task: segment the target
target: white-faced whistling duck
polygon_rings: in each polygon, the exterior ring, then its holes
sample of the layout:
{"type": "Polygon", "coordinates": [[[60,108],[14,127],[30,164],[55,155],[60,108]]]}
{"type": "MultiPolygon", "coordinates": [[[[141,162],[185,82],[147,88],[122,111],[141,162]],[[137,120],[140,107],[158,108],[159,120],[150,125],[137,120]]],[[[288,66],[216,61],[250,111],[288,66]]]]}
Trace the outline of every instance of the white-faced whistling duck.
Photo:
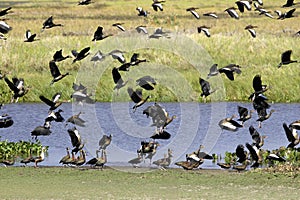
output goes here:
{"type": "Polygon", "coordinates": [[[80,154],[78,158],[75,163],[76,166],[80,166],[84,164],[86,161],[86,152],[82,149],[80,149],[79,152],[80,154]]]}
{"type": "Polygon", "coordinates": [[[195,7],[191,7],[186,9],[187,12],[191,12],[191,13],[196,19],[200,19],[200,15],[195,11],[198,9],[200,9],[195,7]]]}
{"type": "Polygon", "coordinates": [[[74,93],[72,93],[71,98],[72,98],[77,102],[81,104],[84,102],[87,103],[91,104],[95,103],[95,101],[89,97],[93,96],[91,95],[93,94],[88,94],[87,91],[87,87],[83,86],[80,82],[80,85],[78,85],[74,83],[73,82],[73,86],[72,87],[74,91],[74,93]]]}
{"type": "Polygon", "coordinates": [[[138,157],[136,158],[134,158],[128,161],[128,163],[132,164],[132,166],[136,168],[136,167],[140,167],[137,165],[139,164],[143,161],[143,157],[140,152],[139,154],[138,152],[138,157]]]}
{"type": "Polygon", "coordinates": [[[125,63],[126,61],[125,57],[124,57],[123,53],[127,53],[124,51],[122,51],[117,49],[112,51],[107,55],[111,55],[113,59],[117,59],[120,63],[125,63]]]}
{"type": "Polygon", "coordinates": [[[259,15],[264,15],[268,17],[273,19],[274,18],[272,14],[270,13],[271,12],[261,8],[256,8],[255,10],[259,11],[259,15]]]}
{"type": "Polygon", "coordinates": [[[282,13],[281,11],[277,10],[275,10],[275,12],[278,16],[277,20],[278,19],[279,19],[283,20],[287,18],[291,18],[294,17],[293,13],[295,12],[296,8],[295,8],[293,9],[292,9],[287,12],[282,13]]]}
{"type": "MultiPolygon", "coordinates": [[[[92,41],[95,41],[102,40],[108,37],[112,36],[112,34],[104,35],[103,32],[103,27],[99,26],[98,25],[97,29],[94,34],[92,41]]],[[[114,25],[118,27],[120,26],[122,26],[118,24],[114,25]]]]}
{"type": "Polygon", "coordinates": [[[7,84],[9,87],[13,92],[14,93],[11,100],[11,103],[16,102],[14,103],[18,102],[18,99],[28,93],[29,89],[29,87],[25,87],[24,84],[24,79],[22,78],[13,77],[12,79],[12,83],[6,76],[4,79],[7,84]]]}
{"type": "Polygon", "coordinates": [[[53,16],[50,16],[43,24],[42,30],[47,29],[49,29],[56,26],[64,26],[61,24],[54,24],[53,21],[53,16]]]}
{"type": "Polygon", "coordinates": [[[35,41],[36,34],[31,34],[31,31],[29,30],[27,30],[25,34],[25,38],[24,42],[31,42],[35,41]]]}
{"type": "Polygon", "coordinates": [[[291,60],[291,58],[292,50],[288,50],[284,52],[283,52],[281,56],[281,61],[279,65],[278,66],[279,69],[282,65],[287,65],[291,63],[295,63],[298,61],[294,60],[291,60]]]}
{"type": "Polygon", "coordinates": [[[285,4],[281,6],[284,7],[290,7],[294,5],[295,5],[294,0],[287,0],[285,4]]]}
{"type": "Polygon", "coordinates": [[[12,13],[12,11],[9,11],[13,8],[11,7],[9,7],[0,11],[0,17],[6,15],[10,13],[12,13]]]}
{"type": "Polygon", "coordinates": [[[144,159],[150,159],[150,163],[152,163],[151,160],[152,162],[152,158],[156,153],[157,147],[161,145],[157,142],[153,141],[148,142],[142,141],[141,143],[141,147],[136,151],[139,153],[143,156],[147,154],[148,154],[146,158],[144,159]]]}
{"type": "Polygon", "coordinates": [[[69,149],[67,146],[66,149],[67,154],[61,158],[62,159],[58,162],[64,165],[67,164],[69,164],[65,162],[67,161],[71,158],[70,154],[69,149]]]}
{"type": "Polygon", "coordinates": [[[95,62],[104,60],[106,56],[106,55],[99,50],[94,54],[96,55],[92,56],[91,61],[95,62]]]}
{"type": "Polygon", "coordinates": [[[152,6],[154,11],[156,11],[157,13],[158,10],[163,11],[163,3],[166,1],[153,0],[152,6]]]}
{"type": "Polygon", "coordinates": [[[147,31],[146,26],[142,25],[138,26],[137,25],[136,30],[139,34],[140,33],[148,34],[148,29],[147,31]]]}
{"type": "Polygon", "coordinates": [[[37,164],[43,161],[44,161],[45,157],[45,153],[46,149],[45,147],[42,147],[41,152],[39,156],[33,158],[33,160],[35,164],[35,168],[39,167],[38,166],[37,164]]]}
{"type": "Polygon", "coordinates": [[[261,136],[257,130],[251,125],[249,128],[249,131],[253,141],[253,144],[252,145],[257,147],[258,149],[261,148],[264,144],[264,139],[268,136],[261,136]]]}
{"type": "Polygon", "coordinates": [[[231,163],[223,163],[217,162],[217,165],[221,167],[223,169],[229,169],[233,166],[232,165],[231,163]]]}
{"type": "Polygon", "coordinates": [[[32,154],[32,150],[30,147],[29,152],[29,156],[21,160],[20,163],[26,164],[25,165],[26,167],[28,163],[33,162],[34,162],[32,154]]]}
{"type": "Polygon", "coordinates": [[[235,19],[239,19],[239,16],[237,12],[236,13],[236,8],[232,7],[225,9],[224,13],[225,12],[226,12],[230,15],[229,16],[235,19]]]}
{"type": "Polygon", "coordinates": [[[207,76],[207,80],[208,79],[213,76],[215,76],[219,74],[218,67],[217,69],[218,65],[219,64],[213,64],[210,68],[210,70],[207,76]]]}
{"type": "Polygon", "coordinates": [[[231,167],[239,172],[246,170],[247,166],[248,166],[246,160],[243,164],[239,165],[234,165],[231,167]]]}
{"type": "Polygon", "coordinates": [[[132,66],[130,62],[125,62],[127,63],[123,63],[120,67],[117,68],[119,72],[120,71],[129,71],[131,66],[132,66]]]}
{"type": "Polygon", "coordinates": [[[90,0],[82,0],[78,2],[78,5],[88,5],[92,3],[94,3],[90,0]]]}
{"type": "Polygon", "coordinates": [[[154,78],[150,76],[146,75],[148,76],[144,76],[136,80],[136,84],[143,88],[143,89],[148,90],[154,90],[154,85],[156,85],[156,82],[154,78]]]}
{"type": "Polygon", "coordinates": [[[130,63],[133,67],[134,66],[139,64],[143,62],[147,62],[147,60],[145,59],[139,59],[139,54],[137,53],[135,53],[131,56],[130,63]]]}
{"type": "Polygon", "coordinates": [[[124,32],[125,30],[125,29],[122,25],[125,23],[116,23],[112,24],[112,26],[117,27],[119,29],[124,32]]]}
{"type": "Polygon", "coordinates": [[[125,86],[128,82],[128,80],[126,81],[123,80],[121,76],[121,75],[116,67],[115,66],[112,70],[113,82],[114,80],[115,85],[113,89],[116,90],[117,90],[117,96],[119,93],[119,89],[120,89],[125,86]]]}
{"type": "Polygon", "coordinates": [[[11,157],[10,159],[6,158],[8,159],[2,159],[0,162],[1,163],[5,166],[5,167],[14,165],[15,163],[15,157],[11,157]]]}
{"type": "MultiPolygon", "coordinates": [[[[2,33],[0,33],[0,39],[5,40],[7,40],[7,36],[6,38],[2,33]]],[[[1,29],[0,31],[1,32],[1,29]]]]}
{"type": "Polygon", "coordinates": [[[89,54],[90,47],[87,47],[83,49],[79,52],[75,51],[77,50],[72,50],[71,52],[72,54],[75,58],[73,61],[74,64],[76,61],[79,61],[83,59],[89,55],[90,53],[89,54]]]}
{"type": "Polygon", "coordinates": [[[204,34],[208,37],[212,36],[211,35],[209,31],[210,27],[204,26],[201,26],[197,27],[198,34],[199,33],[204,32],[204,34]]]}
{"type": "Polygon", "coordinates": [[[11,30],[13,29],[4,21],[0,21],[0,33],[6,34],[11,30]]]}
{"type": "Polygon", "coordinates": [[[218,70],[220,74],[221,73],[225,73],[225,74],[229,80],[233,81],[234,79],[234,73],[240,74],[241,72],[240,68],[242,68],[238,65],[234,64],[230,64],[226,66],[222,68],[221,68],[218,70]]]}
{"type": "Polygon", "coordinates": [[[275,110],[273,109],[269,111],[271,112],[267,113],[266,109],[262,109],[258,111],[258,115],[259,117],[256,121],[260,122],[259,123],[259,128],[261,128],[262,124],[262,122],[270,118],[273,112],[275,112],[275,110]]]}
{"type": "Polygon", "coordinates": [[[147,98],[143,98],[142,91],[142,89],[136,89],[135,91],[130,87],[128,87],[127,91],[130,97],[135,104],[132,109],[133,109],[133,112],[135,112],[137,108],[143,105],[150,97],[150,96],[145,97],[147,98]]]}
{"type": "Polygon", "coordinates": [[[235,2],[237,5],[240,12],[243,13],[245,9],[243,8],[246,8],[249,12],[251,9],[251,3],[249,1],[245,0],[240,0],[235,2]]]}
{"type": "Polygon", "coordinates": [[[250,110],[250,112],[247,108],[240,106],[238,106],[238,111],[240,118],[239,117],[238,121],[242,121],[242,125],[244,125],[244,122],[250,119],[251,119],[252,115],[252,114],[254,111],[255,110],[250,110]]]}
{"type": "Polygon", "coordinates": [[[172,154],[172,150],[170,149],[168,149],[168,151],[167,155],[164,155],[164,158],[156,160],[157,161],[153,161],[153,164],[157,165],[161,169],[165,170],[171,163],[171,158],[173,157],[172,154]]]}
{"type": "Polygon", "coordinates": [[[254,91],[254,93],[250,95],[249,99],[250,98],[252,98],[251,96],[255,95],[259,95],[259,94],[263,93],[268,90],[268,89],[267,85],[262,85],[262,83],[261,76],[259,75],[255,75],[255,77],[253,79],[252,84],[254,91]]]}
{"type": "Polygon", "coordinates": [[[250,153],[252,160],[253,161],[255,162],[251,165],[251,167],[256,168],[258,167],[261,161],[260,150],[261,149],[259,149],[255,146],[252,145],[248,143],[246,143],[246,146],[250,153]]]}
{"type": "Polygon", "coordinates": [[[79,132],[76,128],[76,127],[71,128],[73,129],[69,129],[67,130],[69,134],[71,141],[72,145],[74,148],[72,149],[72,153],[74,152],[75,154],[84,147],[84,143],[83,143],[79,132]]]}
{"type": "Polygon", "coordinates": [[[55,62],[59,62],[64,60],[68,58],[70,58],[70,56],[69,55],[65,56],[62,55],[62,49],[61,49],[57,51],[56,51],[53,56],[53,61],[55,62]]]}
{"type": "Polygon", "coordinates": [[[40,136],[47,136],[51,134],[52,133],[50,129],[51,127],[51,122],[53,121],[53,117],[47,117],[45,120],[44,125],[42,126],[38,126],[31,132],[31,136],[36,138],[35,139],[37,140],[37,137],[40,136]]]}
{"type": "Polygon", "coordinates": [[[214,12],[206,12],[208,13],[204,13],[203,16],[207,16],[212,17],[216,19],[218,18],[217,14],[214,12]]]}
{"type": "Polygon", "coordinates": [[[87,162],[85,163],[88,165],[94,166],[94,167],[98,166],[102,168],[100,169],[103,169],[104,165],[107,161],[107,157],[106,150],[102,149],[103,150],[96,150],[96,158],[93,158],[91,159],[87,162]],[[101,156],[100,158],[98,152],[101,151],[101,156]]]}
{"type": "Polygon", "coordinates": [[[191,170],[195,168],[198,168],[202,163],[203,165],[203,158],[202,160],[198,162],[196,161],[183,161],[175,162],[175,165],[179,166],[186,170],[191,170]]]}
{"type": "Polygon", "coordinates": [[[238,159],[237,162],[242,163],[246,161],[247,157],[247,153],[246,153],[244,145],[240,144],[236,147],[236,148],[235,152],[238,159]]]}
{"type": "Polygon", "coordinates": [[[103,135],[102,137],[99,141],[99,150],[103,149],[106,150],[107,146],[109,146],[112,140],[112,136],[111,134],[109,135],[103,135]]]}
{"type": "Polygon", "coordinates": [[[138,12],[138,16],[140,16],[147,17],[149,13],[149,12],[145,10],[141,7],[137,7],[136,9],[138,12]]]}
{"type": "Polygon", "coordinates": [[[235,132],[236,131],[240,128],[243,127],[243,126],[234,120],[232,119],[237,116],[234,115],[231,117],[220,120],[219,125],[222,128],[220,129],[224,129],[226,130],[235,132]]]}
{"type": "Polygon", "coordinates": [[[80,119],[80,114],[81,116],[82,112],[77,113],[79,114],[74,115],[69,118],[68,118],[66,122],[69,123],[69,122],[76,125],[83,127],[85,127],[85,119],[84,121],[81,117],[80,119]]]}
{"type": "Polygon", "coordinates": [[[211,94],[217,90],[211,90],[210,85],[211,84],[207,81],[206,81],[200,77],[199,79],[199,83],[201,87],[202,93],[200,95],[203,99],[204,104],[206,101],[206,97],[210,95],[211,94]]]}
{"type": "Polygon", "coordinates": [[[60,97],[61,97],[61,93],[59,92],[55,94],[54,94],[52,98],[52,100],[51,100],[47,98],[42,95],[39,96],[40,100],[42,101],[49,106],[50,106],[49,110],[51,111],[56,109],[63,103],[59,101],[60,97]]]}
{"type": "Polygon", "coordinates": [[[300,140],[300,138],[296,130],[297,129],[291,128],[293,127],[288,127],[286,123],[283,123],[283,127],[285,131],[286,135],[287,138],[290,143],[287,147],[288,148],[293,148],[297,145],[299,144],[300,140]]]}
{"type": "Polygon", "coordinates": [[[55,112],[52,110],[51,109],[48,113],[48,117],[53,117],[54,121],[57,122],[63,122],[64,120],[64,119],[60,113],[64,111],[60,109],[59,110],[55,112]]]}
{"type": "Polygon", "coordinates": [[[68,72],[64,74],[61,74],[59,69],[58,68],[58,67],[55,62],[55,60],[54,62],[53,60],[49,62],[49,66],[51,74],[53,78],[51,82],[50,81],[50,85],[53,85],[54,83],[59,81],[68,75],[70,74],[68,72]]]}
{"type": "Polygon", "coordinates": [[[212,160],[213,158],[213,156],[202,151],[200,150],[204,148],[204,145],[200,145],[197,151],[193,152],[201,159],[205,159],[212,160]]]}
{"type": "Polygon", "coordinates": [[[249,31],[249,32],[254,39],[256,36],[256,32],[254,28],[258,28],[256,27],[258,26],[248,25],[245,27],[245,30],[249,31]]]}

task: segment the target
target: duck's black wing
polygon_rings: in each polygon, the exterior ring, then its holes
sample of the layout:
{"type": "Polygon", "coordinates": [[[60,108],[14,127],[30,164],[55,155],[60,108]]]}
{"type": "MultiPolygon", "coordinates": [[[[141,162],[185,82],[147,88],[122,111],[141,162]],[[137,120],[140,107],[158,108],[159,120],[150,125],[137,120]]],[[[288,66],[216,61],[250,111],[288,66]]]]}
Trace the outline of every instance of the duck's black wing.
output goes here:
{"type": "Polygon", "coordinates": [[[41,101],[42,101],[47,104],[47,105],[51,107],[55,105],[55,103],[42,95],[39,96],[39,97],[41,101]]]}
{"type": "Polygon", "coordinates": [[[55,78],[61,75],[60,71],[59,71],[58,67],[54,61],[50,61],[49,64],[50,71],[53,78],[55,78]]]}
{"type": "Polygon", "coordinates": [[[12,91],[14,92],[18,92],[19,90],[14,83],[10,81],[6,76],[4,79],[7,84],[12,91]]]}

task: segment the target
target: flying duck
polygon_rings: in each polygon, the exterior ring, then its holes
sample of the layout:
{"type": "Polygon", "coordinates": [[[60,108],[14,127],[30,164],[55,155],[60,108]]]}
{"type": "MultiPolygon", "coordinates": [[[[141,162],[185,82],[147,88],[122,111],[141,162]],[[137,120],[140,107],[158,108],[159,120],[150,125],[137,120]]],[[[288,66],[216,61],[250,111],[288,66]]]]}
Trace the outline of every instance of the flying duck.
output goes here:
{"type": "Polygon", "coordinates": [[[11,27],[4,21],[0,21],[0,33],[7,34],[11,29],[12,31],[12,27],[11,27]]]}
{"type": "Polygon", "coordinates": [[[22,78],[13,77],[11,82],[6,76],[4,79],[7,84],[11,90],[12,90],[13,94],[11,101],[12,104],[13,102],[17,103],[19,98],[24,96],[24,95],[28,93],[29,89],[29,87],[25,87],[24,84],[24,79],[22,78]]]}
{"type": "Polygon", "coordinates": [[[11,10],[12,8],[13,7],[9,7],[0,11],[0,17],[6,15],[13,12],[11,10]]]}
{"type": "Polygon", "coordinates": [[[82,112],[80,112],[78,114],[71,116],[69,119],[68,118],[66,122],[68,123],[69,122],[76,125],[83,127],[85,127],[85,119],[84,121],[81,117],[80,119],[80,114],[81,116],[82,112]]]}
{"type": "Polygon", "coordinates": [[[226,130],[235,132],[236,131],[240,128],[243,127],[243,126],[234,120],[232,119],[236,117],[234,114],[232,117],[227,118],[220,120],[219,125],[222,128],[220,129],[224,129],[226,130]]]}
{"type": "Polygon", "coordinates": [[[142,90],[140,89],[136,89],[135,91],[130,87],[128,87],[127,91],[130,97],[135,104],[132,109],[133,109],[133,112],[135,112],[137,108],[143,105],[150,97],[150,96],[145,97],[147,98],[143,98],[142,94],[142,90]]]}
{"type": "Polygon", "coordinates": [[[296,130],[297,129],[291,128],[293,127],[288,127],[286,123],[283,123],[283,127],[285,131],[286,135],[287,138],[290,143],[287,147],[293,148],[299,144],[300,140],[300,138],[296,130]]]}
{"type": "Polygon", "coordinates": [[[198,9],[200,9],[195,7],[191,7],[186,9],[187,12],[191,12],[191,13],[196,19],[200,19],[200,15],[195,11],[198,9]]]}
{"type": "Polygon", "coordinates": [[[149,13],[149,12],[145,10],[141,7],[137,7],[136,9],[138,12],[138,16],[140,16],[147,17],[149,13]]]}
{"type": "Polygon", "coordinates": [[[154,86],[157,84],[155,79],[152,77],[148,75],[147,75],[145,76],[144,76],[136,80],[136,84],[143,88],[143,89],[148,90],[154,90],[154,86]]]}
{"type": "Polygon", "coordinates": [[[113,82],[114,80],[115,85],[113,89],[116,90],[117,90],[117,94],[119,93],[119,89],[120,89],[125,86],[128,82],[128,80],[126,81],[123,80],[121,76],[121,75],[116,67],[115,66],[112,70],[113,82]]]}
{"type": "Polygon", "coordinates": [[[218,65],[219,64],[213,64],[210,68],[210,70],[207,76],[207,80],[208,79],[213,76],[215,76],[219,74],[218,67],[217,69],[218,65]]]}
{"type": "Polygon", "coordinates": [[[222,68],[221,67],[218,71],[220,72],[218,73],[224,73],[227,77],[229,80],[233,81],[234,79],[234,73],[240,74],[241,72],[240,68],[242,68],[238,65],[234,64],[230,64],[226,66],[222,68]]]}
{"type": "Polygon", "coordinates": [[[258,28],[256,27],[258,26],[248,25],[245,27],[245,30],[249,31],[249,32],[254,39],[256,36],[256,32],[254,28],[258,28]]]}
{"type": "Polygon", "coordinates": [[[43,24],[42,30],[47,29],[49,29],[56,26],[64,26],[61,24],[57,24],[53,23],[53,16],[50,16],[43,24]]]}
{"type": "Polygon", "coordinates": [[[253,110],[248,111],[248,109],[244,107],[240,106],[238,106],[238,111],[240,118],[239,117],[238,121],[242,121],[242,125],[243,125],[245,121],[249,120],[252,116],[252,113],[255,111],[253,110]]]}
{"type": "Polygon", "coordinates": [[[202,93],[199,95],[203,98],[204,104],[206,101],[206,97],[210,95],[211,94],[217,90],[211,90],[210,88],[210,84],[209,82],[205,80],[200,77],[199,79],[199,83],[201,87],[202,93]]]}
{"type": "Polygon", "coordinates": [[[51,82],[50,81],[50,85],[53,85],[54,83],[59,81],[68,75],[70,75],[69,72],[65,73],[66,74],[61,74],[60,70],[59,70],[57,65],[56,65],[55,61],[51,60],[49,63],[49,66],[51,74],[53,78],[51,82]]]}
{"type": "MultiPolygon", "coordinates": [[[[97,29],[94,34],[92,41],[95,41],[102,40],[108,37],[112,36],[112,34],[104,35],[103,32],[103,27],[99,26],[98,25],[97,29]]],[[[121,24],[116,24],[112,25],[115,26],[119,25],[117,26],[121,27],[121,24]]],[[[122,28],[125,30],[123,27],[122,28]]]]}
{"type": "Polygon", "coordinates": [[[249,12],[251,9],[251,3],[249,1],[245,0],[240,0],[235,2],[237,5],[240,12],[243,13],[245,9],[243,8],[246,8],[249,12]]]}
{"type": "Polygon", "coordinates": [[[71,128],[73,129],[69,129],[67,130],[71,140],[72,146],[74,147],[71,152],[73,153],[74,152],[75,154],[79,151],[84,147],[84,143],[82,142],[80,134],[76,127],[71,128]]]}
{"type": "Polygon", "coordinates": [[[199,33],[204,32],[207,37],[210,37],[211,35],[209,31],[210,27],[204,26],[201,26],[197,27],[198,34],[199,33]]]}
{"type": "Polygon", "coordinates": [[[49,99],[42,95],[39,96],[40,100],[42,101],[49,106],[50,106],[49,111],[51,111],[56,109],[63,103],[59,101],[60,97],[61,97],[61,93],[59,92],[55,94],[54,94],[51,101],[50,99],[49,99]]]}
{"type": "Polygon", "coordinates": [[[59,62],[64,60],[68,58],[70,58],[70,56],[69,55],[65,56],[62,55],[62,49],[61,49],[57,51],[56,51],[53,56],[53,61],[55,62],[59,62]]]}
{"type": "Polygon", "coordinates": [[[229,16],[235,19],[239,19],[239,16],[237,12],[236,13],[236,8],[232,7],[225,9],[224,13],[225,12],[226,12],[230,15],[229,16]]]}
{"type": "Polygon", "coordinates": [[[79,61],[83,59],[89,55],[90,53],[89,54],[90,47],[87,47],[83,49],[79,52],[75,51],[77,50],[72,50],[71,52],[72,54],[75,58],[73,61],[74,64],[76,61],[79,61]]]}
{"type": "Polygon", "coordinates": [[[292,50],[288,50],[284,52],[281,54],[281,61],[278,66],[279,69],[282,65],[287,65],[291,63],[295,63],[298,61],[294,60],[291,60],[291,58],[292,50]]]}
{"type": "Polygon", "coordinates": [[[29,30],[27,30],[25,34],[25,38],[24,42],[31,42],[35,41],[36,34],[31,34],[31,31],[29,30]]]}

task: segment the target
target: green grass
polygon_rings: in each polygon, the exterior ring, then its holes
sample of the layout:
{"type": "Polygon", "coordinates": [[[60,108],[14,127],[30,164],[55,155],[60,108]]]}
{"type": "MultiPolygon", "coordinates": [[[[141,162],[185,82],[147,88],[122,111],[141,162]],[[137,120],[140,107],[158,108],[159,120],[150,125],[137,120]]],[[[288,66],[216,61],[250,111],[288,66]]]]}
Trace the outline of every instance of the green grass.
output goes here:
{"type": "MultiPolygon", "coordinates": [[[[129,101],[126,89],[121,90],[121,95],[117,96],[112,90],[114,86],[111,75],[111,69],[121,64],[108,58],[106,64],[97,64],[95,68],[89,61],[90,57],[73,65],[70,60],[58,64],[62,73],[69,71],[72,75],[51,87],[49,85],[51,78],[48,64],[56,50],[63,49],[64,55],[69,54],[72,49],[81,49],[87,46],[91,46],[91,56],[100,49],[105,53],[118,44],[119,32],[121,32],[111,25],[116,22],[125,22],[124,27],[128,30],[133,30],[137,26],[142,24],[152,28],[160,27],[171,30],[191,39],[196,43],[204,48],[207,53],[202,52],[205,66],[202,66],[203,71],[197,71],[197,63],[191,63],[187,58],[162,49],[129,49],[125,56],[129,59],[132,53],[137,51],[150,62],[135,68],[129,73],[122,75],[125,79],[130,78],[134,79],[139,75],[149,73],[162,79],[159,85],[151,95],[152,101],[202,101],[199,97],[200,90],[198,80],[199,76],[206,78],[208,69],[212,63],[218,63],[220,68],[233,62],[242,66],[242,74],[237,76],[234,82],[230,81],[223,75],[209,79],[213,88],[225,88],[224,92],[220,90],[212,95],[211,100],[246,101],[248,96],[252,91],[252,78],[257,74],[261,74],[263,83],[272,87],[267,94],[270,101],[277,102],[300,102],[300,97],[295,91],[299,91],[300,73],[299,62],[277,69],[282,51],[293,49],[292,58],[299,60],[300,54],[299,42],[300,38],[293,35],[299,30],[299,17],[283,20],[272,19],[259,15],[254,11],[243,13],[240,20],[232,19],[224,12],[225,8],[233,6],[235,1],[212,1],[200,2],[195,0],[189,1],[182,1],[178,0],[166,2],[164,12],[154,12],[149,1],[143,0],[137,2],[132,0],[117,0],[113,1],[99,1],[87,6],[77,6],[75,1],[37,1],[13,4],[13,13],[9,14],[7,23],[14,28],[8,33],[6,41],[0,41],[0,51],[1,57],[0,64],[2,72],[9,72],[8,77],[16,76],[24,78],[27,85],[32,86],[31,92],[19,100],[23,102],[34,102],[39,101],[38,95],[45,94],[51,96],[58,91],[63,91],[63,99],[68,99],[72,92],[71,85],[79,79],[78,70],[89,72],[86,78],[80,80],[83,84],[87,85],[94,94],[97,101],[129,101]],[[201,20],[197,20],[190,14],[184,10],[192,6],[198,6],[200,15],[211,10],[220,15],[218,20],[201,16],[201,20]],[[90,42],[98,25],[104,26],[104,33],[117,35],[106,41],[90,42]],[[170,71],[160,71],[156,68],[148,71],[144,68],[149,65],[153,67],[162,65],[174,70],[175,74],[181,75],[187,82],[189,88],[182,87],[183,83],[175,79],[170,71]],[[64,27],[57,27],[41,32],[42,24],[52,14],[56,23],[62,23],[64,27]],[[37,34],[38,41],[28,44],[23,42],[24,34],[27,29],[37,34]],[[197,33],[196,26],[206,25],[211,27],[211,39],[197,33]],[[257,25],[257,38],[251,38],[249,33],[243,28],[249,24],[257,25]],[[150,12],[149,18],[138,17],[135,8],[141,6],[150,12]],[[187,92],[180,95],[180,91],[187,92]]],[[[279,0],[265,2],[264,7],[268,10],[287,10],[280,7],[284,3],[279,0]]],[[[1,80],[0,87],[2,92],[1,99],[4,103],[10,100],[10,92],[6,84],[1,80]]],[[[188,43],[186,49],[193,59],[200,60],[194,52],[200,50],[191,48],[188,43]]],[[[10,1],[1,1],[0,8],[8,7],[10,1]]],[[[299,5],[294,14],[299,15],[299,5]]],[[[172,48],[172,41],[169,48],[172,48]]]]}
{"type": "Polygon", "coordinates": [[[92,170],[88,170],[72,168],[53,168],[11,167],[6,168],[0,167],[1,177],[0,184],[2,199],[103,199],[216,199],[299,199],[300,180],[298,175],[291,176],[278,173],[272,174],[258,171],[241,173],[218,170],[207,170],[185,171],[181,169],[173,169],[165,171],[155,170],[148,172],[132,173],[129,169],[122,171],[106,168],[102,171],[96,169],[92,170]]]}

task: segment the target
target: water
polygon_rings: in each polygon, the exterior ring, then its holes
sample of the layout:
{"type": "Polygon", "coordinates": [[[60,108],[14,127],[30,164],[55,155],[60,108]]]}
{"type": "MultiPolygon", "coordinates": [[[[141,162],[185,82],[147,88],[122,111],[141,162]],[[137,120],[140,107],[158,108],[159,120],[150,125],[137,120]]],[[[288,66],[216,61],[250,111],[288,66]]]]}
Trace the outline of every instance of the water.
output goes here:
{"type": "MultiPolygon", "coordinates": [[[[205,146],[204,151],[208,153],[214,153],[224,155],[225,151],[234,152],[237,145],[252,141],[248,128],[252,125],[257,128],[260,134],[267,136],[263,149],[275,149],[281,146],[287,146],[288,142],[284,131],[282,127],[283,122],[290,123],[299,119],[296,110],[299,110],[300,104],[273,104],[271,109],[276,109],[271,118],[262,123],[262,128],[258,129],[257,117],[255,112],[252,118],[245,123],[245,127],[240,129],[236,132],[222,131],[217,124],[220,120],[233,114],[237,114],[237,104],[252,109],[251,103],[241,103],[231,102],[229,103],[161,103],[171,115],[175,115],[178,117],[167,127],[167,131],[172,134],[170,140],[159,140],[160,145],[158,151],[153,160],[161,159],[170,147],[173,151],[174,155],[171,166],[174,166],[174,162],[186,159],[184,154],[193,152],[202,144],[205,146]]],[[[95,156],[95,150],[98,149],[98,142],[103,134],[113,134],[112,144],[107,148],[108,166],[128,166],[127,161],[137,156],[136,152],[143,140],[150,141],[149,137],[154,133],[155,128],[151,126],[151,119],[142,114],[143,109],[154,103],[149,102],[137,109],[135,113],[132,112],[133,103],[98,103],[90,105],[80,105],[68,103],[64,103],[60,108],[65,112],[60,113],[66,119],[80,111],[84,112],[81,116],[86,122],[86,127],[77,127],[85,143],[85,149],[88,153],[87,160],[95,156]]],[[[30,133],[35,127],[43,124],[48,110],[48,106],[41,103],[27,103],[23,104],[8,104],[1,110],[1,114],[6,113],[13,117],[14,123],[12,127],[0,129],[0,135],[2,140],[16,141],[23,140],[32,140],[30,133]]],[[[66,154],[65,150],[66,146],[72,148],[70,138],[66,129],[72,128],[74,124],[57,123],[53,121],[51,129],[53,134],[46,136],[40,136],[39,139],[43,145],[49,146],[48,155],[40,165],[57,166],[60,159],[66,154]]],[[[208,160],[203,163],[202,168],[218,168],[215,164],[208,160]]],[[[142,165],[149,166],[149,161],[147,160],[142,165]]]]}

